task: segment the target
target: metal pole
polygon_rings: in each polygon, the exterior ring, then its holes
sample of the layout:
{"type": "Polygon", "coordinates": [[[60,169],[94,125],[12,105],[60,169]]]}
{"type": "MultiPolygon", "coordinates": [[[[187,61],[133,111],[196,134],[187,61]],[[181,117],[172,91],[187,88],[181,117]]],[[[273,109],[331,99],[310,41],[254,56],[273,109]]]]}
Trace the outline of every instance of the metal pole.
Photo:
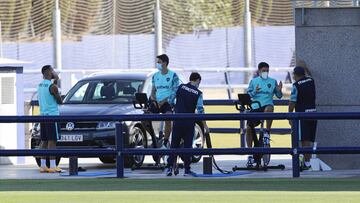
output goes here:
{"type": "Polygon", "coordinates": [[[291,135],[292,137],[292,148],[293,152],[292,157],[292,164],[293,174],[293,178],[297,178],[300,177],[300,171],[299,156],[298,152],[299,138],[299,124],[300,120],[293,120],[292,123],[292,130],[293,130],[291,135]]]}
{"type": "MultiPolygon", "coordinates": [[[[232,91],[231,87],[229,83],[228,73],[226,70],[224,73],[225,80],[227,87],[228,99],[232,99],[232,94],[231,96],[232,91]]],[[[226,52],[227,64],[226,66],[227,68],[230,67],[229,55],[228,40],[228,28],[225,29],[226,39],[226,52]]]]}
{"type": "Polygon", "coordinates": [[[62,70],[62,63],[61,58],[62,60],[61,52],[62,54],[61,47],[61,14],[59,6],[59,0],[55,0],[55,6],[53,14],[53,36],[54,54],[54,65],[57,70],[60,71],[62,70]]]}
{"type": "Polygon", "coordinates": [[[115,56],[116,50],[116,10],[117,6],[116,4],[117,0],[113,0],[113,17],[112,22],[113,20],[113,25],[112,29],[113,28],[112,32],[113,36],[112,35],[113,40],[112,45],[112,68],[116,68],[115,56]]]}
{"type": "MultiPolygon", "coordinates": [[[[154,58],[157,56],[162,54],[163,53],[162,46],[162,12],[160,6],[160,0],[156,0],[155,11],[154,18],[155,16],[155,54],[156,56],[154,58]]],[[[156,64],[156,61],[155,62],[156,64]]]]}
{"type": "Polygon", "coordinates": [[[353,5],[354,7],[358,7],[359,5],[359,0],[353,0],[353,5]]]}
{"type": "Polygon", "coordinates": [[[324,1],[324,7],[330,7],[330,0],[328,1],[324,1]]]}
{"type": "Polygon", "coordinates": [[[116,160],[117,178],[124,178],[124,158],[122,154],[123,148],[123,143],[124,139],[123,134],[122,122],[120,120],[120,122],[116,124],[116,128],[115,132],[116,138],[116,151],[117,153],[116,160]]]}
{"type": "Polygon", "coordinates": [[[128,69],[130,69],[131,65],[131,48],[130,43],[131,39],[130,38],[130,34],[128,34],[128,69]]]}
{"type": "Polygon", "coordinates": [[[2,25],[0,20],[0,57],[3,57],[3,48],[2,33],[2,25]]]}
{"type": "MultiPolygon", "coordinates": [[[[253,67],[252,60],[252,34],[251,17],[250,6],[250,2],[249,0],[245,0],[244,13],[244,57],[245,67],[249,67],[247,68],[253,67]]],[[[245,83],[248,83],[250,78],[250,74],[245,74],[245,83]]]]}

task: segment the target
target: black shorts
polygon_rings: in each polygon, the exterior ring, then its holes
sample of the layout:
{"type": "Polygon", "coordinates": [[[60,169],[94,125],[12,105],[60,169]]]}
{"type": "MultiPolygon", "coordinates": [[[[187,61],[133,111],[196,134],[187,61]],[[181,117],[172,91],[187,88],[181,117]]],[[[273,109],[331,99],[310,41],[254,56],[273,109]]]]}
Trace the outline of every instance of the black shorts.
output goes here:
{"type": "Polygon", "coordinates": [[[162,113],[164,114],[169,112],[173,112],[171,105],[167,102],[163,104],[160,109],[153,103],[150,104],[149,111],[152,113],[162,113]]]}
{"type": "MultiPolygon", "coordinates": [[[[308,141],[313,142],[315,141],[317,125],[317,120],[303,120],[300,122],[299,131],[299,140],[304,141],[308,141]]],[[[294,128],[292,128],[293,133],[294,132],[294,128]]]]}
{"type": "Polygon", "coordinates": [[[41,141],[57,141],[60,137],[60,129],[57,124],[58,123],[51,122],[53,123],[41,123],[40,126],[40,133],[41,141]]]}
{"type": "MultiPolygon", "coordinates": [[[[253,127],[255,127],[259,125],[261,121],[260,120],[256,120],[250,119],[252,120],[247,120],[247,122],[248,126],[253,127]]],[[[265,112],[265,110],[267,106],[265,106],[255,109],[250,110],[250,112],[256,112],[258,113],[265,112]]]]}

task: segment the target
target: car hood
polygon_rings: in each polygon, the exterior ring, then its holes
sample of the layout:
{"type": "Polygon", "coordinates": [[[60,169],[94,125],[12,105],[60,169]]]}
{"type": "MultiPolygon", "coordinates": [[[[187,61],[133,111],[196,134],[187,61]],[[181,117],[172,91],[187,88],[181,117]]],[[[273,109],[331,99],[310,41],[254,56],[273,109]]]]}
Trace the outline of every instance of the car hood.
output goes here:
{"type": "Polygon", "coordinates": [[[60,115],[110,115],[129,114],[140,114],[144,113],[140,110],[135,109],[133,105],[131,104],[65,104],[60,106],[59,111],[60,111],[60,115]]]}

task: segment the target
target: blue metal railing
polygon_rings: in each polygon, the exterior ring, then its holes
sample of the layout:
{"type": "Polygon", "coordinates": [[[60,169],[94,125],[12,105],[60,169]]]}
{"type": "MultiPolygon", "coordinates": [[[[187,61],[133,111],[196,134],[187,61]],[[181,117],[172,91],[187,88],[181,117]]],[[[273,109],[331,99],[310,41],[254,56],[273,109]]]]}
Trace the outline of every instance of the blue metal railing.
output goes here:
{"type": "MultiPolygon", "coordinates": [[[[211,128],[209,129],[211,133],[231,134],[238,133],[240,134],[240,145],[241,147],[245,147],[245,131],[246,125],[245,127],[245,123],[242,119],[240,122],[239,128],[211,128]]],[[[238,100],[204,100],[204,105],[211,106],[234,106],[238,100]]],[[[271,131],[272,134],[287,135],[291,134],[291,128],[272,128],[271,131]]],[[[288,100],[274,100],[274,105],[277,106],[286,106],[290,103],[289,102],[288,100]]],[[[260,130],[259,128],[255,128],[257,134],[260,130]]]]}
{"type": "Polygon", "coordinates": [[[179,155],[183,154],[204,155],[237,154],[237,155],[254,154],[288,154],[292,155],[292,163],[293,177],[300,177],[299,164],[299,153],[326,154],[360,154],[360,147],[330,147],[308,148],[299,148],[298,143],[299,139],[298,130],[298,122],[301,120],[313,119],[320,120],[360,120],[360,112],[337,112],[335,113],[263,113],[241,114],[177,114],[153,115],[149,114],[141,115],[105,115],[101,116],[97,115],[91,116],[16,116],[0,116],[0,123],[22,123],[45,122],[87,121],[117,121],[115,137],[116,149],[70,149],[38,150],[29,150],[25,149],[15,150],[0,150],[0,156],[62,156],[97,157],[103,155],[115,155],[117,161],[116,165],[118,178],[124,178],[124,155],[155,155],[174,154],[179,155]],[[242,120],[253,119],[292,120],[294,125],[294,133],[292,135],[292,144],[291,148],[241,148],[219,149],[169,149],[165,150],[157,149],[138,149],[124,148],[123,138],[123,126],[121,123],[125,121],[135,121],[154,120],[158,121],[165,120],[190,120],[242,120]]]}
{"type": "MultiPolygon", "coordinates": [[[[210,128],[210,133],[232,134],[236,134],[239,133],[240,135],[240,145],[241,147],[245,147],[245,132],[242,132],[242,129],[245,129],[245,125],[244,122],[240,122],[240,127],[238,128],[210,128]]],[[[237,100],[204,100],[204,105],[209,106],[234,106],[237,100]]],[[[288,128],[272,128],[271,133],[275,134],[286,135],[290,134],[292,129],[288,128]]],[[[288,100],[274,100],[274,105],[277,106],[287,106],[288,104],[288,100]]],[[[37,100],[32,100],[30,103],[31,106],[38,106],[39,104],[37,100]]],[[[259,129],[256,129],[257,132],[259,132],[259,129]]]]}

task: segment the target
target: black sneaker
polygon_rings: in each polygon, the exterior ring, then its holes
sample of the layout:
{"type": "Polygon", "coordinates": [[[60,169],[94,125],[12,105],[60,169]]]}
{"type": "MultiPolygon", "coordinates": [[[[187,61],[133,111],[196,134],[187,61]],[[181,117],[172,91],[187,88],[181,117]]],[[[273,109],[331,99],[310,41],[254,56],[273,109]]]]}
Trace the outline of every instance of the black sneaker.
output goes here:
{"type": "Polygon", "coordinates": [[[308,166],[304,165],[300,167],[300,171],[311,170],[312,170],[311,166],[308,166]]]}
{"type": "Polygon", "coordinates": [[[172,176],[173,171],[172,167],[170,167],[167,169],[166,176],[172,176]]]}
{"type": "Polygon", "coordinates": [[[196,173],[190,170],[186,170],[185,169],[184,176],[196,176],[196,173]]]}

